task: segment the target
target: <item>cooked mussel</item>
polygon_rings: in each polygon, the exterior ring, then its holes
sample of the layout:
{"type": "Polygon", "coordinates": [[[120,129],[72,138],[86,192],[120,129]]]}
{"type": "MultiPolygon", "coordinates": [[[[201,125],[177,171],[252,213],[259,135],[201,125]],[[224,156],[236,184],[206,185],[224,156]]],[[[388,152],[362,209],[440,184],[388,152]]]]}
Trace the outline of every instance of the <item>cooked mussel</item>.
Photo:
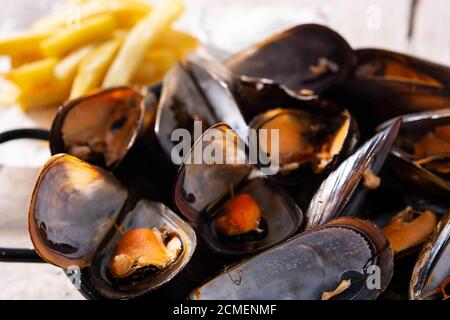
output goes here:
{"type": "Polygon", "coordinates": [[[436,214],[429,210],[422,211],[413,209],[412,207],[407,207],[392,217],[388,224],[383,227],[384,232],[389,241],[395,255],[416,249],[426,241],[431,234],[437,223],[438,218],[436,214]]]}
{"type": "Polygon", "coordinates": [[[313,24],[303,24],[277,34],[266,40],[236,54],[226,61],[226,66],[237,76],[241,76],[246,81],[260,82],[262,86],[265,81],[277,83],[294,95],[299,94],[319,93],[326,88],[346,77],[351,71],[356,61],[352,50],[346,41],[334,31],[324,26],[313,24]]]}
{"type": "MultiPolygon", "coordinates": [[[[403,123],[401,129],[390,156],[388,163],[395,173],[403,179],[412,183],[429,194],[441,196],[446,196],[450,190],[449,170],[450,150],[450,109],[446,109],[432,112],[426,112],[406,115],[401,117],[403,123]]],[[[379,126],[383,128],[391,122],[387,122],[379,126]]]]}
{"type": "Polygon", "coordinates": [[[238,241],[245,241],[248,237],[262,238],[267,228],[264,228],[264,221],[260,207],[253,197],[250,194],[244,193],[232,197],[224,204],[224,211],[215,221],[215,227],[219,234],[228,239],[238,241]]]}
{"type": "Polygon", "coordinates": [[[261,80],[256,83],[252,80],[242,77],[239,79],[232,81],[230,87],[239,105],[239,108],[245,120],[249,123],[254,117],[271,110],[278,106],[289,109],[300,109],[308,112],[321,113],[325,115],[332,115],[341,112],[342,108],[330,100],[326,100],[317,95],[312,92],[305,91],[301,94],[297,93],[293,94],[278,84],[267,80],[261,80]]]}
{"type": "Polygon", "coordinates": [[[450,107],[450,71],[448,67],[399,53],[376,49],[362,49],[354,51],[357,59],[356,66],[348,78],[341,81],[324,93],[321,98],[332,101],[337,105],[345,105],[356,118],[361,127],[370,130],[382,122],[392,118],[411,113],[443,109],[450,107]]]}
{"type": "Polygon", "coordinates": [[[355,218],[339,218],[301,234],[289,240],[234,266],[230,267],[192,292],[190,299],[323,299],[329,298],[338,299],[375,299],[388,285],[393,273],[393,256],[387,240],[382,231],[369,222],[355,218]],[[371,276],[376,273],[377,278],[375,286],[371,276]]]}
{"type": "Polygon", "coordinates": [[[258,145],[265,154],[271,155],[274,151],[279,154],[280,178],[279,180],[292,183],[303,181],[304,183],[308,173],[312,172],[316,174],[328,173],[352,152],[358,140],[358,132],[355,122],[350,114],[346,111],[334,116],[325,116],[319,113],[312,113],[300,110],[278,108],[255,117],[249,126],[258,130],[258,145]],[[263,134],[263,130],[269,131],[275,129],[279,131],[279,141],[277,150],[271,150],[270,134],[263,134]],[[291,175],[294,171],[298,173],[295,177],[291,175]],[[300,180],[298,175],[302,175],[300,180]]]}
{"type": "Polygon", "coordinates": [[[63,153],[70,154],[90,163],[104,168],[113,172],[125,186],[144,197],[170,205],[170,195],[174,178],[176,174],[176,168],[165,157],[157,141],[154,133],[157,99],[152,88],[142,89],[130,87],[119,87],[105,90],[69,101],[60,107],[52,125],[50,137],[50,146],[52,154],[63,153]]]}
{"type": "Polygon", "coordinates": [[[355,117],[361,129],[368,131],[372,130],[381,123],[390,119],[407,114],[428,111],[433,112],[441,109],[450,108],[450,89],[445,87],[441,88],[439,87],[404,81],[369,79],[350,79],[330,88],[321,98],[332,101],[336,104],[346,106],[355,117]]]}
{"type": "Polygon", "coordinates": [[[357,65],[353,72],[353,76],[358,79],[396,80],[397,81],[408,82],[438,87],[450,87],[450,68],[414,57],[407,55],[380,49],[360,49],[354,51],[357,59],[357,65]]]}
{"type": "Polygon", "coordinates": [[[449,285],[450,271],[449,263],[450,259],[450,250],[449,243],[450,233],[450,213],[447,213],[439,222],[435,228],[432,235],[422,249],[413,271],[409,289],[409,298],[413,300],[438,299],[447,299],[449,295],[448,286],[449,285]]]}
{"type": "Polygon", "coordinates": [[[349,157],[344,161],[323,181],[310,202],[306,215],[306,229],[320,225],[341,215],[360,215],[358,208],[364,198],[368,182],[363,180],[377,174],[381,169],[393,145],[399,131],[401,120],[398,119],[392,122],[381,131],[365,143],[349,157]]]}
{"type": "Polygon", "coordinates": [[[158,271],[162,270],[177,259],[182,249],[182,243],[176,234],[154,228],[150,229],[146,228],[134,228],[125,233],[118,243],[109,265],[110,273],[114,278],[126,278],[133,274],[149,268],[158,271]]]}
{"type": "Polygon", "coordinates": [[[174,213],[161,203],[135,198],[114,176],[103,169],[66,154],[59,154],[50,158],[40,173],[32,196],[29,213],[29,227],[31,239],[38,254],[46,261],[62,268],[77,267],[81,269],[83,286],[104,298],[133,298],[152,291],[167,282],[183,269],[189,260],[196,246],[196,239],[194,231],[174,213]],[[162,262],[162,251],[170,256],[166,263],[162,262]],[[159,251],[155,249],[154,243],[161,240],[159,251]],[[140,271],[144,269],[155,271],[150,273],[140,271]],[[155,241],[149,245],[150,240],[155,241]]]}
{"type": "Polygon", "coordinates": [[[134,88],[123,87],[110,89],[69,101],[60,108],[52,124],[50,146],[52,154],[63,153],[71,154],[87,162],[104,167],[108,169],[113,169],[121,163],[130,150],[144,135],[149,133],[155,117],[156,98],[151,92],[134,88]]]}
{"type": "Polygon", "coordinates": [[[175,205],[183,215],[196,224],[200,234],[212,250],[219,253],[229,255],[247,254],[261,251],[292,236],[302,223],[302,213],[291,197],[259,173],[259,168],[250,162],[245,143],[226,124],[218,124],[207,130],[196,143],[184,161],[177,178],[174,191],[174,197],[175,205]],[[210,161],[204,156],[211,152],[218,157],[210,161]],[[203,155],[203,159],[196,161],[194,157],[203,155]]]}
{"type": "Polygon", "coordinates": [[[274,35],[266,40],[236,54],[224,62],[221,69],[226,71],[219,72],[220,76],[228,85],[239,103],[239,107],[245,119],[249,122],[255,116],[279,106],[317,112],[334,113],[342,109],[330,100],[322,99],[319,95],[323,90],[347,77],[354,65],[355,58],[351,49],[345,40],[332,30],[324,26],[313,24],[303,24],[274,35]]]}
{"type": "MultiPolygon", "coordinates": [[[[158,107],[155,130],[159,141],[167,156],[171,158],[173,149],[177,142],[173,140],[174,129],[188,130],[192,138],[191,145],[197,140],[202,132],[213,125],[222,122],[228,123],[233,129],[245,131],[247,125],[227,84],[221,75],[215,72],[214,61],[193,57],[186,61],[178,64],[168,72],[163,81],[163,87],[158,107]],[[196,131],[194,125],[195,121],[201,121],[201,129],[196,131]]],[[[177,165],[181,164],[181,157],[177,165]]]]}

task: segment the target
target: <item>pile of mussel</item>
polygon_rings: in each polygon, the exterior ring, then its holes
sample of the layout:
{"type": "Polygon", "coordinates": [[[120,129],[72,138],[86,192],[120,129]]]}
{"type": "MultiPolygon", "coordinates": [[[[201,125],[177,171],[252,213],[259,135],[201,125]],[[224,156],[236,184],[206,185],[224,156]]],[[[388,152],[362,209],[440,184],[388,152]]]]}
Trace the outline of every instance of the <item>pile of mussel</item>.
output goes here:
{"type": "Polygon", "coordinates": [[[68,102],[60,107],[50,132],[51,157],[41,171],[33,193],[29,213],[29,230],[35,249],[44,260],[62,268],[81,267],[81,291],[88,298],[129,299],[133,298],[250,299],[446,299],[450,293],[450,196],[450,68],[398,53],[375,49],[353,50],[339,34],[324,26],[308,24],[294,27],[219,62],[201,52],[178,64],[166,76],[161,86],[149,88],[122,87],[109,89],[68,102]],[[267,175],[268,163],[263,161],[236,161],[251,158],[249,136],[261,129],[278,129],[279,145],[276,150],[260,142],[268,138],[257,135],[254,141],[264,156],[278,152],[278,171],[267,175]],[[196,151],[215,150],[216,155],[227,153],[230,146],[236,151],[229,163],[192,162],[196,151]],[[173,133],[177,128],[192,134],[187,154],[179,155],[173,133]],[[223,134],[222,138],[205,139],[218,132],[223,134]]]}

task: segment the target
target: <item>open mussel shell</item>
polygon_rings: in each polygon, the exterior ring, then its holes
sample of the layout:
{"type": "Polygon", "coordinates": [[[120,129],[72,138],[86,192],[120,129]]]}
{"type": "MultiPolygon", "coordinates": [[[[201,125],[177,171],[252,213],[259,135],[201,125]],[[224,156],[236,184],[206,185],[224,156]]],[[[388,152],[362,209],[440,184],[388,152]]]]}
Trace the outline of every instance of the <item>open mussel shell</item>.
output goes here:
{"type": "Polygon", "coordinates": [[[115,169],[124,159],[132,148],[142,140],[144,136],[151,135],[152,126],[154,122],[156,106],[156,98],[151,91],[141,90],[129,87],[120,87],[118,88],[108,89],[70,101],[60,107],[52,125],[50,139],[50,146],[52,154],[63,153],[71,154],[87,162],[109,169],[115,169]]]}
{"type": "Polygon", "coordinates": [[[288,194],[281,191],[260,174],[256,166],[249,161],[245,144],[229,126],[224,124],[217,124],[206,131],[195,144],[185,159],[176,179],[174,194],[174,202],[179,211],[188,219],[197,225],[201,235],[212,250],[218,253],[229,255],[247,254],[261,251],[282,241],[293,235],[298,229],[302,222],[302,215],[301,211],[288,194]],[[260,239],[255,239],[231,242],[221,238],[216,227],[217,218],[223,214],[228,201],[242,194],[249,195],[256,202],[262,213],[265,235],[260,239]],[[210,162],[206,157],[213,151],[214,155],[223,154],[219,161],[210,162]]]}
{"type": "Polygon", "coordinates": [[[450,87],[450,68],[424,60],[407,55],[385,50],[377,49],[357,49],[355,53],[357,60],[357,65],[353,72],[353,76],[358,79],[367,79],[394,80],[414,83],[438,87],[450,87]]]}
{"type": "Polygon", "coordinates": [[[103,169],[66,154],[53,155],[46,164],[40,174],[33,193],[29,213],[29,227],[31,239],[38,254],[46,261],[62,268],[71,268],[76,267],[81,269],[83,286],[81,290],[86,290],[90,295],[105,298],[133,298],[154,290],[174,277],[188,262],[196,246],[196,237],[191,227],[162,204],[145,200],[136,201],[113,175],[103,169]],[[175,261],[155,275],[139,278],[125,284],[113,279],[107,266],[121,233],[137,227],[144,228],[165,228],[177,235],[182,244],[182,251],[175,261]]]}
{"type": "Polygon", "coordinates": [[[251,128],[258,130],[258,146],[269,155],[273,152],[279,155],[279,165],[280,169],[276,179],[280,182],[290,184],[306,183],[308,176],[321,176],[327,174],[352,152],[358,141],[358,131],[356,123],[348,111],[331,116],[294,109],[284,109],[278,108],[262,114],[254,118],[250,124],[251,128]],[[270,130],[278,129],[279,143],[275,150],[271,150],[272,143],[267,137],[270,130]],[[264,129],[267,133],[262,135],[264,129]]]}
{"type": "Polygon", "coordinates": [[[31,199],[29,214],[29,228],[32,241],[36,250],[41,257],[48,262],[64,268],[74,265],[84,267],[88,265],[100,243],[113,226],[114,220],[118,218],[128,197],[128,193],[112,175],[100,169],[69,155],[60,154],[50,158],[44,166],[37,180],[31,199]]]}
{"type": "Polygon", "coordinates": [[[115,233],[105,246],[99,249],[93,259],[91,266],[85,273],[84,277],[91,280],[91,286],[104,297],[111,299],[131,299],[157,289],[164,284],[168,282],[180,272],[187,264],[190,260],[196,248],[196,235],[192,228],[176,214],[164,205],[160,203],[144,200],[140,200],[135,207],[129,211],[118,227],[124,233],[134,228],[148,228],[167,229],[175,233],[182,243],[182,252],[173,263],[155,274],[146,275],[145,273],[133,275],[124,280],[114,278],[110,275],[109,266],[115,248],[122,235],[118,232],[115,233]]]}
{"type": "Polygon", "coordinates": [[[340,294],[336,295],[333,299],[374,299],[386,288],[393,274],[393,256],[383,232],[370,222],[354,218],[340,218],[318,227],[314,228],[241,263],[228,268],[222,273],[207,282],[192,292],[190,299],[308,299],[317,300],[321,299],[323,293],[333,291],[344,280],[350,280],[350,286],[340,294]],[[379,281],[377,286],[372,286],[370,278],[374,269],[379,281]]]}
{"type": "Polygon", "coordinates": [[[355,117],[362,132],[365,128],[368,132],[384,121],[406,114],[450,108],[450,88],[446,87],[439,87],[427,85],[420,83],[392,80],[370,79],[351,79],[343,81],[327,90],[321,98],[332,101],[338,105],[345,105],[355,117]]]}
{"type": "Polygon", "coordinates": [[[172,156],[172,151],[176,143],[172,138],[176,129],[188,131],[193,138],[191,145],[195,142],[203,131],[215,124],[222,122],[226,122],[236,130],[245,130],[247,125],[226,82],[220,75],[215,72],[212,66],[213,62],[192,57],[188,60],[173,67],[166,75],[163,81],[163,86],[158,108],[155,129],[157,137],[168,158],[172,156]],[[195,131],[194,121],[201,121],[201,126],[199,132],[195,131]]]}
{"type": "MultiPolygon", "coordinates": [[[[450,125],[450,109],[434,111],[417,113],[401,116],[402,124],[400,131],[387,163],[394,173],[406,181],[412,183],[419,188],[429,194],[439,196],[448,196],[450,189],[450,179],[447,174],[442,174],[427,167],[427,163],[423,163],[419,159],[415,159],[414,152],[414,146],[418,141],[437,128],[450,125]]],[[[393,119],[382,124],[377,129],[381,130],[392,124],[397,119],[393,119]]],[[[437,157],[443,156],[443,161],[448,161],[445,154],[436,154],[437,157]]],[[[444,138],[445,142],[450,144],[450,141],[444,138]]],[[[446,152],[443,148],[440,152],[446,152]]]]}
{"type": "Polygon", "coordinates": [[[357,209],[364,196],[364,189],[359,192],[355,192],[364,176],[365,170],[370,170],[375,175],[380,171],[393,145],[401,124],[401,120],[397,119],[364,144],[348,158],[339,165],[337,169],[330,173],[328,177],[323,181],[310,203],[306,215],[306,229],[320,225],[340,215],[353,215],[357,214],[357,209]]]}
{"type": "Polygon", "coordinates": [[[203,215],[210,211],[220,200],[231,192],[235,187],[243,182],[247,178],[254,168],[249,162],[244,143],[227,124],[216,124],[207,130],[200,137],[183,160],[183,165],[181,166],[176,180],[174,192],[174,202],[178,209],[191,221],[197,221],[203,215]],[[208,161],[206,157],[223,155],[222,157],[212,161],[208,161]]]}
{"type": "Polygon", "coordinates": [[[345,105],[353,114],[362,128],[370,130],[382,122],[404,114],[450,108],[450,69],[444,66],[399,53],[376,49],[361,49],[355,51],[357,62],[355,67],[350,76],[324,92],[321,99],[333,101],[336,105],[345,105]]]}
{"type": "Polygon", "coordinates": [[[324,26],[313,24],[303,24],[277,34],[266,40],[236,54],[226,61],[226,65],[235,75],[243,77],[245,81],[263,82],[267,81],[276,83],[295,94],[307,90],[318,94],[324,89],[346,77],[353,68],[355,61],[352,49],[342,37],[334,31],[324,26]]]}
{"type": "MultiPolygon", "coordinates": [[[[259,252],[281,242],[286,239],[295,234],[302,222],[301,211],[288,195],[267,179],[261,178],[255,178],[246,182],[237,189],[234,196],[244,195],[249,195],[256,201],[262,212],[263,221],[264,225],[261,232],[266,233],[259,237],[254,235],[254,239],[239,241],[234,241],[225,239],[216,228],[216,219],[224,213],[226,205],[221,205],[213,210],[212,214],[210,219],[206,219],[199,224],[199,231],[206,241],[208,245],[213,251],[226,255],[235,255],[259,252]]],[[[228,201],[231,197],[229,196],[222,200],[228,201]]]]}
{"type": "Polygon", "coordinates": [[[432,235],[428,241],[422,248],[421,252],[414,268],[409,289],[409,298],[413,300],[434,299],[448,299],[448,290],[446,298],[440,288],[446,279],[450,278],[450,269],[449,265],[450,257],[450,213],[447,213],[440,221],[436,227],[432,235]]]}
{"type": "Polygon", "coordinates": [[[282,86],[276,83],[269,81],[263,79],[256,83],[250,79],[241,77],[239,81],[235,81],[231,87],[238,103],[242,114],[245,120],[250,123],[254,117],[271,110],[277,107],[281,107],[291,109],[298,109],[313,112],[320,112],[324,114],[332,114],[343,110],[342,108],[329,100],[322,99],[317,95],[311,92],[309,93],[306,92],[301,94],[292,92],[287,90],[282,86]]]}

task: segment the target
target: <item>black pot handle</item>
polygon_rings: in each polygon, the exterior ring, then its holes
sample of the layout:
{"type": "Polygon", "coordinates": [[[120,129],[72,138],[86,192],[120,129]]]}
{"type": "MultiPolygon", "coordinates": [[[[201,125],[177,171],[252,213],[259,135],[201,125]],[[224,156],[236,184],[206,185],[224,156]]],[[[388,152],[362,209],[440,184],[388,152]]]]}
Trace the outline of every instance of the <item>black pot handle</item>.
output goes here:
{"type": "MultiPolygon", "coordinates": [[[[0,247],[0,262],[23,262],[21,263],[29,262],[33,263],[40,262],[45,262],[36,252],[34,249],[16,248],[4,248],[0,247]]],[[[0,133],[0,143],[8,142],[8,141],[20,139],[27,139],[44,140],[48,141],[50,135],[48,130],[27,128],[25,129],[16,129],[7,131],[0,133]]]]}
{"type": "Polygon", "coordinates": [[[13,140],[22,139],[27,139],[44,140],[49,141],[49,137],[50,135],[49,131],[44,129],[25,128],[23,129],[15,129],[7,131],[0,133],[0,143],[2,143],[13,140]]]}

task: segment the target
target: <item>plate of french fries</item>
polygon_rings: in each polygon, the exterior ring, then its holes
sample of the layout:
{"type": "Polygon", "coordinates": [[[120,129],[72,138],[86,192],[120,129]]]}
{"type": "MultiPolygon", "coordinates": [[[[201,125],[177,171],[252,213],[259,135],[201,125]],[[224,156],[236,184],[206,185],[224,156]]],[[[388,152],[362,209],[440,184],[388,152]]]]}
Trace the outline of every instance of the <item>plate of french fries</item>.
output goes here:
{"type": "Polygon", "coordinates": [[[165,73],[178,61],[196,49],[200,43],[194,36],[174,28],[174,24],[183,14],[186,8],[181,0],[163,0],[154,5],[142,0],[71,0],[59,11],[40,18],[30,26],[29,30],[9,37],[0,37],[0,56],[9,59],[10,70],[0,74],[2,85],[0,92],[0,105],[17,105],[25,112],[57,106],[69,99],[73,99],[105,88],[126,85],[140,85],[151,86],[161,81],[165,73]]]}

